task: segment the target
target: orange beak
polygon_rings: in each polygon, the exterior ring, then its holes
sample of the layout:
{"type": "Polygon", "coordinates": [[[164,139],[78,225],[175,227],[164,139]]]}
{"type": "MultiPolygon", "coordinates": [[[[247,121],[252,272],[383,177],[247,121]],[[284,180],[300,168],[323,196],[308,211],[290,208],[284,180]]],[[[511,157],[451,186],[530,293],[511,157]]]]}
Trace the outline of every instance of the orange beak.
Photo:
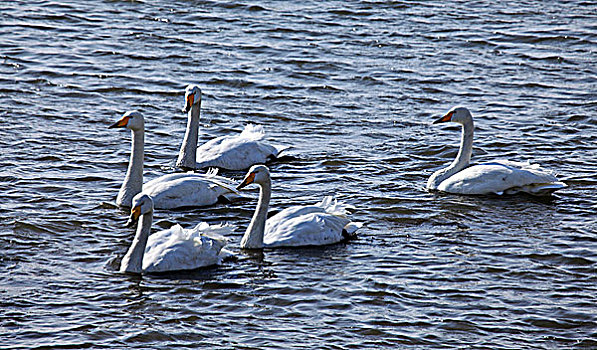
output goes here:
{"type": "Polygon", "coordinates": [[[238,185],[236,189],[239,190],[254,182],[255,177],[255,173],[253,172],[247,175],[241,184],[238,185]]]}
{"type": "Polygon", "coordinates": [[[188,94],[190,95],[186,96],[186,102],[185,106],[183,110],[184,113],[188,113],[190,110],[194,102],[194,94],[188,94]]]}
{"type": "Polygon", "coordinates": [[[451,119],[454,113],[454,111],[451,111],[447,113],[447,114],[440,118],[434,121],[432,124],[436,124],[440,123],[447,122],[451,121],[451,119]]]}
{"type": "Polygon", "coordinates": [[[141,208],[142,207],[138,206],[131,209],[131,214],[129,218],[129,219],[125,225],[125,227],[132,227],[136,223],[139,218],[139,217],[141,214],[141,208]]]}
{"type": "Polygon", "coordinates": [[[109,126],[109,128],[126,127],[130,118],[127,116],[123,116],[120,120],[113,124],[109,126]]]}

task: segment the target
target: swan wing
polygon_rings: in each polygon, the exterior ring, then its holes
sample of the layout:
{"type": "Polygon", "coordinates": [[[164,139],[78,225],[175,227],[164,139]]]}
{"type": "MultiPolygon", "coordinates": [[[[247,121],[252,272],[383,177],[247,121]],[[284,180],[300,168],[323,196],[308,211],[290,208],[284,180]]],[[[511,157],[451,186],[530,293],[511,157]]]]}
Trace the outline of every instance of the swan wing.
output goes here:
{"type": "Polygon", "coordinates": [[[169,209],[182,207],[203,206],[212,205],[216,203],[221,195],[233,192],[237,192],[233,189],[234,182],[224,178],[226,182],[230,182],[230,185],[220,182],[218,176],[210,176],[198,174],[183,174],[184,176],[177,174],[171,174],[148,182],[143,188],[143,192],[149,195],[153,198],[155,208],[164,209],[169,209]]]}
{"type": "Polygon", "coordinates": [[[262,127],[249,124],[241,134],[234,136],[223,136],[212,140],[200,146],[197,151],[197,168],[214,167],[222,168],[232,170],[241,170],[246,169],[255,164],[264,163],[272,157],[276,157],[281,152],[282,148],[271,145],[261,141],[264,135],[262,127]]]}
{"type": "Polygon", "coordinates": [[[554,175],[541,169],[539,166],[527,163],[522,163],[506,161],[496,161],[494,162],[474,165],[464,169],[440,183],[438,189],[445,192],[463,194],[489,194],[494,193],[498,194],[509,193],[514,193],[522,191],[534,194],[541,194],[541,188],[548,191],[548,188],[555,187],[561,188],[561,184],[554,175]],[[546,188],[544,185],[551,184],[546,188]]]}
{"type": "Polygon", "coordinates": [[[342,232],[343,228],[349,223],[349,220],[343,217],[327,213],[324,209],[316,205],[311,206],[297,207],[288,208],[270,218],[266,221],[264,239],[264,245],[269,247],[321,245],[336,243],[344,239],[342,232]]]}
{"type": "Polygon", "coordinates": [[[192,229],[184,229],[179,225],[175,225],[169,229],[158,232],[150,236],[148,240],[143,261],[143,269],[147,272],[159,272],[195,269],[201,267],[215,265],[221,262],[221,252],[227,241],[221,234],[223,233],[230,234],[234,227],[226,225],[210,225],[206,223],[201,223],[192,229]]]}

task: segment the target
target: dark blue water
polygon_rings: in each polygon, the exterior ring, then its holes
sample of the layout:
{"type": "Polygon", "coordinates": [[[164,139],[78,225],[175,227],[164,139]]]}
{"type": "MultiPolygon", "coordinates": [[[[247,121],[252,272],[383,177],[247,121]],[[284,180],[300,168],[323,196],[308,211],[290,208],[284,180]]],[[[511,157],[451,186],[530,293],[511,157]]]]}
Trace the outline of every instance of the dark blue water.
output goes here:
{"type": "MultiPolygon", "coordinates": [[[[546,2],[276,1],[252,2],[197,1],[13,1],[0,4],[0,348],[60,348],[397,349],[534,349],[597,349],[597,68],[597,4],[587,1],[546,2]],[[249,122],[265,125],[270,142],[292,146],[288,161],[273,164],[273,211],[295,204],[313,203],[330,194],[357,207],[352,219],[366,223],[357,240],[329,247],[243,252],[237,246],[256,204],[256,191],[249,191],[249,199],[210,208],[155,212],[154,227],[228,222],[239,226],[229,245],[238,258],[219,267],[162,276],[136,277],[117,273],[119,262],[131,242],[133,231],[122,227],[128,214],[113,204],[128,163],[130,135],[106,128],[129,109],[139,109],[146,118],[145,178],[170,172],[184,134],[183,91],[188,82],[198,84],[203,91],[201,141],[238,132],[249,122]],[[553,198],[434,195],[423,190],[429,175],[455,158],[460,135],[458,127],[430,125],[436,116],[458,104],[467,106],[476,118],[474,161],[504,159],[536,162],[555,172],[570,186],[553,198]]],[[[224,175],[240,180],[244,172],[229,172],[224,175]]]]}

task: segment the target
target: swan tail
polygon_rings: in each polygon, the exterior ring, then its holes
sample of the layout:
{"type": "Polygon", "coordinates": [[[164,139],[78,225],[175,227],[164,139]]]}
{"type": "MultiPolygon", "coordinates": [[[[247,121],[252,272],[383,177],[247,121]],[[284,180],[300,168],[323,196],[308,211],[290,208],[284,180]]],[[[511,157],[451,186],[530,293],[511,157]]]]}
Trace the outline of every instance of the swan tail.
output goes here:
{"type": "Polygon", "coordinates": [[[242,138],[250,140],[255,141],[261,140],[265,135],[265,131],[263,125],[247,124],[244,129],[241,133],[239,137],[242,138]]]}
{"type": "Polygon", "coordinates": [[[193,230],[194,232],[197,231],[201,234],[209,237],[214,239],[227,241],[228,239],[223,235],[228,235],[233,233],[236,228],[236,226],[228,224],[211,225],[206,222],[201,222],[197,224],[193,230]]]}
{"type": "Polygon", "coordinates": [[[223,235],[231,235],[237,227],[232,225],[227,224],[211,225],[205,222],[201,222],[196,226],[194,230],[194,234],[198,234],[202,237],[209,239],[211,244],[216,248],[218,252],[228,243],[229,239],[223,235]]]}
{"type": "Polygon", "coordinates": [[[226,190],[227,192],[223,194],[226,197],[227,194],[234,194],[240,197],[242,197],[242,196],[234,187],[227,184],[225,184],[219,181],[214,180],[212,185],[211,183],[210,188],[213,189],[220,187],[218,188],[222,188],[226,190]]]}
{"type": "Polygon", "coordinates": [[[522,188],[522,191],[535,195],[540,196],[549,196],[554,192],[561,189],[568,187],[564,182],[557,181],[557,182],[538,184],[527,185],[522,188]]]}
{"type": "Polygon", "coordinates": [[[234,253],[231,251],[225,248],[222,248],[219,253],[218,256],[218,264],[221,264],[222,262],[223,261],[230,258],[234,256],[234,253]]]}
{"type": "Polygon", "coordinates": [[[356,231],[362,227],[363,225],[363,223],[359,222],[351,222],[346,225],[345,224],[344,230],[348,236],[352,236],[356,235],[356,231]]]}
{"type": "Polygon", "coordinates": [[[227,201],[231,203],[237,200],[247,198],[247,197],[238,192],[229,192],[221,195],[224,199],[226,201],[227,201]]]}
{"type": "Polygon", "coordinates": [[[278,157],[279,157],[281,153],[287,151],[292,148],[292,146],[276,145],[271,145],[275,148],[276,154],[273,156],[278,157]]]}

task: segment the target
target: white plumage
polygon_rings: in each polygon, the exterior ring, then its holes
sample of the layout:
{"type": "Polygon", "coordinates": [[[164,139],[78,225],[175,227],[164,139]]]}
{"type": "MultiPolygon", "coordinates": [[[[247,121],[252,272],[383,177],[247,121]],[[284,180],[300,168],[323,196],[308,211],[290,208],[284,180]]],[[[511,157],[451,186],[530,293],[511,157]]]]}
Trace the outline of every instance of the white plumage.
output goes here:
{"type": "Polygon", "coordinates": [[[257,249],[264,247],[289,247],[333,244],[341,241],[355,234],[356,230],[361,227],[361,223],[351,222],[347,217],[349,206],[340,204],[331,196],[326,197],[320,202],[314,205],[296,206],[285,209],[267,220],[267,215],[271,193],[271,180],[268,168],[262,165],[256,165],[251,168],[243,181],[236,189],[242,188],[252,183],[257,183],[260,187],[259,201],[254,215],[241,241],[241,248],[257,249]]]}
{"type": "Polygon", "coordinates": [[[154,199],[155,207],[161,209],[170,209],[184,207],[206,206],[215,204],[219,200],[221,196],[231,198],[235,191],[233,187],[233,180],[211,174],[206,174],[180,173],[178,174],[171,174],[159,177],[144,184],[142,192],[149,195],[154,199]]]}
{"type": "Polygon", "coordinates": [[[214,139],[200,146],[197,150],[196,166],[198,169],[210,167],[214,167],[232,170],[242,170],[247,169],[255,164],[263,164],[271,160],[276,158],[283,149],[282,147],[270,145],[261,141],[265,135],[263,126],[259,125],[247,124],[241,134],[232,136],[222,136],[214,139]]]}
{"type": "Polygon", "coordinates": [[[221,263],[223,257],[227,256],[226,251],[222,252],[227,240],[222,234],[231,234],[233,230],[232,226],[214,225],[209,225],[203,221],[191,229],[185,229],[181,226],[177,224],[173,226],[169,229],[157,232],[149,236],[143,260],[143,270],[146,272],[160,272],[178,270],[188,270],[206,266],[216,265],[221,263]]]}
{"type": "Polygon", "coordinates": [[[239,134],[218,137],[209,141],[197,148],[201,97],[201,91],[197,85],[190,85],[186,87],[185,98],[185,107],[183,111],[188,113],[187,127],[177,162],[177,166],[186,169],[199,169],[213,167],[231,170],[244,170],[255,164],[265,163],[277,157],[285,147],[271,145],[263,141],[265,134],[263,126],[250,124],[246,125],[243,131],[239,134]]]}
{"type": "Polygon", "coordinates": [[[117,122],[109,127],[127,128],[132,132],[132,147],[130,160],[126,175],[116,201],[119,206],[130,207],[133,197],[142,192],[152,196],[155,208],[168,209],[192,206],[205,206],[215,204],[221,196],[227,197],[232,196],[236,192],[233,188],[235,184],[233,180],[218,176],[216,171],[205,174],[183,173],[170,174],[159,177],[143,184],[144,131],[144,118],[139,112],[129,111],[117,122]]]}
{"type": "Polygon", "coordinates": [[[471,113],[465,107],[456,107],[434,123],[448,122],[450,121],[460,123],[463,127],[462,139],[459,153],[451,165],[434,173],[427,181],[427,190],[437,190],[451,193],[472,195],[489,194],[512,194],[520,192],[524,192],[535,195],[549,195],[559,189],[567,187],[564,183],[559,181],[554,175],[535,164],[515,162],[504,160],[499,160],[470,166],[470,161],[472,149],[474,125],[471,113]]]}
{"type": "Polygon", "coordinates": [[[166,230],[159,231],[149,236],[152,223],[153,209],[153,203],[151,197],[145,194],[138,194],[132,202],[131,216],[129,226],[139,219],[139,222],[134,240],[121,262],[120,272],[150,273],[180,270],[189,270],[219,264],[229,253],[223,249],[228,240],[222,235],[232,234],[234,226],[224,225],[210,225],[204,222],[200,223],[191,229],[186,229],[177,224],[166,230]]]}
{"type": "Polygon", "coordinates": [[[339,242],[345,239],[360,227],[361,223],[351,223],[347,216],[346,206],[339,206],[335,198],[327,196],[320,202],[314,205],[302,206],[296,206],[285,209],[266,220],[264,236],[264,246],[269,247],[284,247],[318,245],[325,245],[339,242]]]}

